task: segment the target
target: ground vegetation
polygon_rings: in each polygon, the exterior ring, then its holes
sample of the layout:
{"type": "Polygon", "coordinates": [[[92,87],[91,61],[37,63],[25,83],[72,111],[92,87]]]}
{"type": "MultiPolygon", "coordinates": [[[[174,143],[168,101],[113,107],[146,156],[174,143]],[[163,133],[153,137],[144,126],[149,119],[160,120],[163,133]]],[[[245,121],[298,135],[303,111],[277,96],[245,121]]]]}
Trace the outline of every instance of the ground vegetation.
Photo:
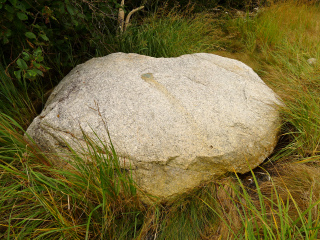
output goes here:
{"type": "Polygon", "coordinates": [[[193,1],[190,5],[185,1],[168,2],[158,1],[128,1],[122,8],[119,1],[100,0],[96,1],[78,0],[52,1],[44,0],[0,0],[0,215],[0,239],[264,239],[320,239],[320,201],[320,93],[320,7],[318,1],[289,0],[260,2],[226,1],[193,1]],[[23,136],[32,119],[40,113],[51,90],[73,67],[93,57],[97,57],[118,51],[131,52],[157,57],[173,57],[194,52],[207,52],[240,60],[253,68],[259,75],[282,99],[285,105],[281,110],[283,121],[278,145],[272,155],[258,168],[244,175],[229,173],[218,180],[206,183],[172,202],[150,205],[143,204],[137,194],[139,190],[130,177],[118,164],[117,155],[112,146],[103,145],[105,149],[98,149],[96,141],[86,138],[92,162],[88,165],[75,151],[73,168],[64,170],[55,167],[50,159],[35,146],[30,145],[23,136]],[[133,16],[125,32],[119,31],[117,19],[119,7],[127,13],[142,5],[146,7],[133,16]],[[316,62],[309,62],[309,58],[316,58],[316,62]]]}

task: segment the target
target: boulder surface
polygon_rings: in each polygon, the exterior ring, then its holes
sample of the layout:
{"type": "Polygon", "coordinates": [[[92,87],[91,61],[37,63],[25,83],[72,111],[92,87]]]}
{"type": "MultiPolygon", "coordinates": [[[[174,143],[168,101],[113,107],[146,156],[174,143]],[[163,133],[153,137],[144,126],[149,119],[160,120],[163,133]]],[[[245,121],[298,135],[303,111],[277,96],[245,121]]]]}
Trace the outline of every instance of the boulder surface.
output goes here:
{"type": "Polygon", "coordinates": [[[227,172],[245,173],[262,163],[271,153],[276,145],[280,121],[278,109],[281,102],[274,92],[267,86],[251,68],[239,61],[206,53],[185,55],[175,58],[156,58],[135,54],[115,53],[104,57],[92,59],[74,68],[56,87],[49,98],[41,114],[35,119],[26,131],[44,151],[61,154],[67,142],[75,150],[79,149],[79,144],[85,147],[83,133],[94,138],[96,133],[104,142],[109,143],[106,125],[110,134],[111,139],[123,167],[128,168],[137,184],[147,193],[165,200],[169,199],[194,188],[204,181],[213,179],[227,172]]]}

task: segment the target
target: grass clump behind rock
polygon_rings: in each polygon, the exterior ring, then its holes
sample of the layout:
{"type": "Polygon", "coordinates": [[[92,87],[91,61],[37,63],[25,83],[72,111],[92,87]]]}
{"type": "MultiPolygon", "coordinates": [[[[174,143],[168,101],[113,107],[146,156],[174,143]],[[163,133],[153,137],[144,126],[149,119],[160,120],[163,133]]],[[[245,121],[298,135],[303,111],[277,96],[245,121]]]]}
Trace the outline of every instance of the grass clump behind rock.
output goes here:
{"type": "Polygon", "coordinates": [[[199,52],[205,52],[218,48],[217,44],[214,44],[212,37],[218,29],[213,20],[207,13],[195,15],[190,13],[190,9],[181,12],[177,12],[177,9],[169,10],[165,7],[159,10],[151,16],[144,19],[142,23],[138,26],[130,26],[127,31],[116,39],[116,43],[118,44],[118,51],[130,53],[132,52],[153,57],[177,57],[181,55],[199,52]]]}

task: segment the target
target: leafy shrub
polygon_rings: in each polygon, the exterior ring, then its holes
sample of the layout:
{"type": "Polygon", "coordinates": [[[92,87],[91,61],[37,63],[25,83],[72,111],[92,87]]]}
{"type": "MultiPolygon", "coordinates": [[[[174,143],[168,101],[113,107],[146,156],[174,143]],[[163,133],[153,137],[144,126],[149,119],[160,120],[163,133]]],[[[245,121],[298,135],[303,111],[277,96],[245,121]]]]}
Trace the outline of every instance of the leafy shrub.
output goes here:
{"type": "Polygon", "coordinates": [[[81,0],[39,0],[35,1],[25,0],[0,0],[0,71],[0,111],[12,116],[21,124],[28,125],[28,121],[37,114],[33,106],[35,102],[43,102],[44,94],[66,75],[74,66],[85,61],[95,55],[97,50],[104,54],[110,51],[105,39],[116,32],[116,23],[117,7],[116,0],[85,1],[81,0]],[[22,96],[23,100],[17,100],[18,96],[22,96]],[[21,122],[22,115],[24,115],[25,120],[21,122]],[[25,116],[28,111],[30,116],[25,116]]]}
{"type": "Polygon", "coordinates": [[[58,63],[64,67],[70,67],[74,57],[70,52],[74,52],[81,48],[81,44],[87,43],[89,52],[92,52],[97,42],[101,41],[106,33],[112,31],[115,26],[114,22],[116,14],[115,1],[95,1],[94,3],[77,0],[52,1],[48,0],[40,0],[33,2],[26,0],[0,0],[0,15],[3,16],[0,20],[0,40],[3,45],[1,52],[5,59],[3,59],[5,65],[9,66],[7,74],[12,75],[12,71],[16,70],[14,74],[16,78],[26,78],[32,80],[41,75],[48,70],[43,62],[45,57],[52,60],[54,55],[60,54],[64,55],[63,61],[58,63]]]}

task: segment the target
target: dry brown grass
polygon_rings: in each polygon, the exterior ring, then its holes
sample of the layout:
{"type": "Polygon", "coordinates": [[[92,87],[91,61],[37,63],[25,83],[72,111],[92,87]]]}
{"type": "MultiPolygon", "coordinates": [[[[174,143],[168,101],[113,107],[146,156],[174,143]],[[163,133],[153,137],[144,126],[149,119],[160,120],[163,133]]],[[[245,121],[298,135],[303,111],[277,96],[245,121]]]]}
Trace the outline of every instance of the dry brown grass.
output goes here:
{"type": "MultiPolygon", "coordinates": [[[[219,204],[221,215],[225,221],[219,221],[217,226],[213,231],[215,234],[213,239],[237,239],[237,237],[231,234],[231,230],[236,233],[240,232],[244,233],[248,230],[244,229],[246,221],[254,221],[258,223],[254,231],[261,231],[263,225],[267,224],[274,232],[281,231],[280,226],[285,217],[289,221],[297,220],[296,225],[301,227],[302,223],[298,215],[310,210],[310,221],[314,221],[319,223],[320,179],[320,166],[317,164],[289,163],[279,163],[275,165],[270,165],[264,170],[256,170],[254,175],[258,184],[255,183],[254,178],[251,173],[240,176],[240,180],[244,187],[239,189],[239,182],[233,178],[225,178],[217,183],[215,198],[219,204]],[[286,207],[288,216],[278,214],[284,211],[286,207]],[[269,174],[271,178],[266,177],[265,173],[269,174]],[[257,212],[262,215],[258,216],[257,212]]],[[[304,215],[304,220],[307,221],[308,215],[304,215]]],[[[320,239],[320,233],[316,236],[320,239]]]]}

